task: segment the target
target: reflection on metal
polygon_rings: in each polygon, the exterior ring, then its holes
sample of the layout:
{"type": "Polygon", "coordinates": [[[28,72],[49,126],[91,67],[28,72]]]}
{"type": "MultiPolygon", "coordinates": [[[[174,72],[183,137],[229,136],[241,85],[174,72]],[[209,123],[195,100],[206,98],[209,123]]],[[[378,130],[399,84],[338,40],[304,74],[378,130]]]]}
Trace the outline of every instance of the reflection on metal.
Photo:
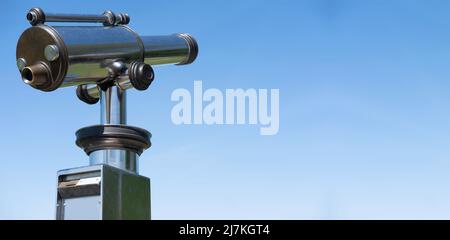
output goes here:
{"type": "Polygon", "coordinates": [[[131,151],[118,149],[108,149],[102,150],[95,151],[89,154],[90,165],[106,164],[117,168],[136,173],[138,173],[138,163],[139,155],[136,153],[131,151]]]}
{"type": "Polygon", "coordinates": [[[46,59],[49,61],[55,61],[59,56],[59,50],[57,46],[55,45],[47,45],[44,50],[44,54],[46,59]]]}
{"type": "Polygon", "coordinates": [[[100,124],[126,124],[126,92],[118,87],[116,86],[111,86],[105,90],[100,92],[101,117],[100,124]]]}

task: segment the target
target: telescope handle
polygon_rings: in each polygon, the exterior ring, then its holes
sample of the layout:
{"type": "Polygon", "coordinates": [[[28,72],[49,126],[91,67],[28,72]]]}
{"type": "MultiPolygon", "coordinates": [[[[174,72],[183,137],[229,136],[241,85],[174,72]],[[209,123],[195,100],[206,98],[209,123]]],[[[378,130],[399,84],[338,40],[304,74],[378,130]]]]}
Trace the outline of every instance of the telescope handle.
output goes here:
{"type": "Polygon", "coordinates": [[[97,23],[101,23],[106,26],[126,25],[130,22],[130,17],[125,13],[120,13],[116,14],[111,11],[106,11],[102,14],[98,15],[92,14],[68,14],[50,13],[46,13],[40,8],[33,8],[28,11],[26,17],[32,26],[33,26],[47,22],[74,22],[97,23]]]}

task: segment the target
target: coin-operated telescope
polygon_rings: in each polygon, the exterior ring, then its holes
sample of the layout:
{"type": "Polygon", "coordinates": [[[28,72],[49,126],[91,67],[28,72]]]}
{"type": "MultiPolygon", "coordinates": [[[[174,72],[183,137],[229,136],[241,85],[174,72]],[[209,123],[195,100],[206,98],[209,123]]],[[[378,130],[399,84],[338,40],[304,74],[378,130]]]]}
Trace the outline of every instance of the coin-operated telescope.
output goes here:
{"type": "Polygon", "coordinates": [[[79,99],[88,104],[94,104],[100,101],[101,109],[100,124],[79,129],[76,133],[76,144],[85,151],[89,158],[89,166],[58,171],[57,207],[56,219],[150,219],[150,179],[138,174],[138,159],[142,152],[151,146],[150,133],[143,129],[126,125],[126,90],[132,88],[139,90],[146,90],[154,79],[153,66],[164,64],[186,65],[192,63],[197,57],[198,47],[195,39],[188,34],[176,34],[161,36],[141,36],[126,25],[131,21],[127,14],[118,14],[108,11],[98,15],[60,14],[45,13],[41,8],[33,8],[25,16],[32,26],[24,31],[18,41],[16,53],[17,65],[24,83],[34,88],[47,92],[63,87],[76,86],[76,92],[79,99]],[[72,22],[97,23],[97,26],[48,26],[47,22],[72,22]]]}

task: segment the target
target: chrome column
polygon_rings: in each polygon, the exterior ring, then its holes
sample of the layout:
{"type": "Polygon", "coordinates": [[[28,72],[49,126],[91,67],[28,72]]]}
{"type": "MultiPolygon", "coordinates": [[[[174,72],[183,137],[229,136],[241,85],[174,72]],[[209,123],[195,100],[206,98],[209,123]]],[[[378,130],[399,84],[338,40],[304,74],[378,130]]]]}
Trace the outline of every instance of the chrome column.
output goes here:
{"type": "Polygon", "coordinates": [[[109,124],[114,125],[126,125],[126,93],[127,92],[116,86],[112,86],[104,91],[100,91],[100,96],[101,116],[100,123],[105,125],[109,124]]]}
{"type": "MultiPolygon", "coordinates": [[[[126,91],[117,86],[112,86],[104,90],[100,90],[100,101],[101,111],[100,122],[104,125],[126,125],[126,91]]],[[[139,155],[135,152],[123,149],[106,149],[95,151],[89,154],[90,165],[105,164],[138,174],[138,165],[139,155]]]]}
{"type": "Polygon", "coordinates": [[[90,165],[106,164],[120,169],[129,171],[138,174],[138,165],[139,155],[131,151],[120,149],[106,149],[104,150],[100,150],[92,152],[89,156],[90,165]]]}

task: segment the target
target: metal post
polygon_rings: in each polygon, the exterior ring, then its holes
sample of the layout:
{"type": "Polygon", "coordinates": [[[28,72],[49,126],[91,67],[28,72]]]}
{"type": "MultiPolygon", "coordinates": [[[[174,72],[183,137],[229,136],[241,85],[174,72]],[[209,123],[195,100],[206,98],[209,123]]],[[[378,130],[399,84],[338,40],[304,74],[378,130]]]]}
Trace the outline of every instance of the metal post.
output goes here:
{"type": "MultiPolygon", "coordinates": [[[[131,127],[126,125],[126,91],[114,85],[99,91],[101,113],[100,118],[101,125],[93,126],[101,132],[94,131],[93,135],[105,142],[99,144],[107,146],[88,152],[90,166],[63,170],[58,172],[58,187],[56,219],[74,220],[79,219],[108,219],[134,219],[149,220],[151,216],[150,193],[150,178],[138,175],[138,167],[139,151],[131,151],[133,147],[113,140],[122,136],[123,140],[133,137],[128,134],[131,127]],[[103,139],[110,137],[111,129],[115,129],[114,137],[103,139]]],[[[87,136],[90,142],[86,146],[94,146],[99,143],[87,136]]]]}
{"type": "MultiPolygon", "coordinates": [[[[100,109],[101,107],[100,122],[103,125],[126,125],[126,91],[117,86],[112,86],[100,92],[100,109]]],[[[115,167],[138,174],[138,165],[139,155],[135,152],[122,149],[105,149],[94,151],[89,154],[89,159],[90,165],[106,164],[115,167]]]]}
{"type": "Polygon", "coordinates": [[[127,92],[116,86],[111,86],[105,90],[100,92],[100,100],[101,110],[100,119],[100,123],[104,125],[126,125],[126,93],[127,92]]]}

